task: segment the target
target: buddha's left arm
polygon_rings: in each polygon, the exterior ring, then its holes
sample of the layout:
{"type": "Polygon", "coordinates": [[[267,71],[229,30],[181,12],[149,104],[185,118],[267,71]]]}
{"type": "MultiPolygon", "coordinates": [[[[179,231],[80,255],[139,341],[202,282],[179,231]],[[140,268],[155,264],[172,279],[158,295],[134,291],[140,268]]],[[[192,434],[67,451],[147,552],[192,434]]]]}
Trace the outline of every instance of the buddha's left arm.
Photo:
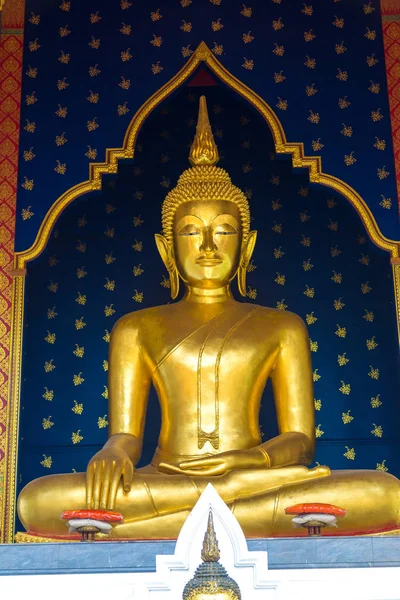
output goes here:
{"type": "Polygon", "coordinates": [[[294,465],[308,465],[313,459],[315,448],[315,429],[313,384],[309,338],[306,326],[300,317],[291,313],[287,313],[281,316],[286,319],[279,352],[271,374],[278,424],[280,435],[262,444],[258,448],[265,452],[271,467],[294,465]]]}

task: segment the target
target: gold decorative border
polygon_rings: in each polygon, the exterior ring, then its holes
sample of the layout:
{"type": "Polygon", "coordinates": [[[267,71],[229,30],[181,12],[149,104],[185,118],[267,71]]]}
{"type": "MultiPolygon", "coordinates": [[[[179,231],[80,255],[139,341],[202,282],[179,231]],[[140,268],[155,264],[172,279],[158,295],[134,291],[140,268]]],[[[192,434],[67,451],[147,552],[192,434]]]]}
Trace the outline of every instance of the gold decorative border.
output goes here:
{"type": "Polygon", "coordinates": [[[2,541],[12,542],[15,513],[16,474],[18,438],[20,383],[25,272],[27,263],[38,257],[45,248],[54,225],[65,208],[78,197],[86,193],[102,189],[102,175],[117,173],[119,159],[133,158],[137,135],[145,120],[153,110],[192,75],[202,61],[216,76],[251,104],[264,118],[272,133],[277,154],[291,154],[294,167],[308,168],[311,182],[320,184],[334,189],[346,198],[357,211],[372,241],[379,247],[391,253],[392,261],[396,261],[395,269],[395,282],[397,315],[400,333],[400,271],[396,260],[400,255],[400,243],[389,239],[383,236],[370,209],[356,191],[342,180],[322,172],[321,156],[305,156],[303,143],[288,143],[282,126],[277,116],[263,99],[224,68],[204,42],[201,42],[191,57],[180,71],[146,101],[134,116],[127,129],[122,148],[107,149],[104,163],[91,163],[89,169],[89,180],[76,185],[68,190],[57,199],[46,214],[33,245],[29,249],[15,254],[15,281],[13,297],[12,356],[11,376],[13,384],[11,390],[7,437],[7,477],[2,519],[2,541]]]}
{"type": "Polygon", "coordinates": [[[0,192],[2,213],[0,220],[0,248],[3,260],[0,270],[0,325],[1,329],[0,340],[0,432],[0,514],[2,514],[3,498],[3,483],[6,479],[7,459],[7,433],[10,402],[11,369],[12,301],[13,280],[12,275],[14,247],[18,160],[18,152],[11,151],[10,148],[18,150],[22,72],[24,19],[24,0],[8,0],[1,2],[2,8],[0,15],[0,86],[2,93],[0,103],[1,107],[0,128],[4,134],[0,143],[0,162],[12,167],[5,169],[0,177],[0,192]]]}
{"type": "Polygon", "coordinates": [[[399,341],[400,339],[400,258],[392,258],[391,261],[393,269],[394,290],[395,298],[395,303],[397,319],[398,331],[399,341]]]}
{"type": "Polygon", "coordinates": [[[6,432],[5,460],[6,462],[3,503],[1,509],[1,543],[9,543],[13,541],[16,502],[18,443],[18,436],[20,409],[21,368],[22,364],[22,342],[23,334],[25,277],[18,274],[14,276],[12,296],[11,335],[9,386],[6,432]]]}
{"type": "MultiPolygon", "coordinates": [[[[35,535],[30,534],[26,532],[17,532],[14,537],[15,543],[21,544],[30,543],[28,544],[37,543],[80,543],[81,541],[80,537],[77,536],[73,538],[60,537],[54,538],[35,535]]],[[[101,533],[97,533],[95,536],[95,540],[103,540],[103,539],[107,541],[109,535],[101,533]]]]}

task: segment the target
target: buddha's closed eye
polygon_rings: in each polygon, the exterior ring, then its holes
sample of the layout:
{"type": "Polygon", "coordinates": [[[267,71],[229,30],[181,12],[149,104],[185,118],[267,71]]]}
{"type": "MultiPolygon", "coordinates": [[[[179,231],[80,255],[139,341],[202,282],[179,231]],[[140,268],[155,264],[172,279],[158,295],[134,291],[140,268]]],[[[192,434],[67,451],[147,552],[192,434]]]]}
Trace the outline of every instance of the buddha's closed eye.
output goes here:
{"type": "Polygon", "coordinates": [[[184,237],[200,235],[200,232],[198,228],[191,224],[190,224],[181,228],[179,232],[178,233],[179,236],[184,237]]]}
{"type": "MultiPolygon", "coordinates": [[[[200,235],[201,232],[197,230],[193,231],[189,231],[181,230],[178,235],[182,237],[184,237],[200,235]]],[[[224,235],[224,236],[237,234],[237,231],[231,230],[233,231],[218,231],[214,232],[214,235],[224,235]]]]}

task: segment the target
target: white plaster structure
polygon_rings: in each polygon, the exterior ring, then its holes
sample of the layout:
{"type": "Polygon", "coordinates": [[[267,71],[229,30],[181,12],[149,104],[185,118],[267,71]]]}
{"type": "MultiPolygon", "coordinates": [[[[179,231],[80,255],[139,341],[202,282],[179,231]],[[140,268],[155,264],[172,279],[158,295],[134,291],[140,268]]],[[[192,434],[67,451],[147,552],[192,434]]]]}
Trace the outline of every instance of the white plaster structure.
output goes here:
{"type": "Polygon", "coordinates": [[[208,484],[183,526],[178,538],[174,555],[166,556],[156,556],[157,573],[144,582],[144,597],[150,597],[156,600],[180,599],[185,585],[193,576],[196,569],[201,562],[201,551],[210,509],[213,513],[214,527],[221,555],[220,561],[226,569],[228,573],[238,584],[241,590],[243,600],[247,598],[275,600],[277,584],[269,577],[268,568],[267,552],[249,552],[244,534],[237,520],[211,484],[208,484]]]}
{"type": "Polygon", "coordinates": [[[372,600],[400,600],[400,567],[268,570],[267,552],[250,552],[239,524],[213,487],[209,484],[183,526],[178,539],[174,555],[156,556],[156,573],[61,574],[57,575],[12,575],[2,577],[0,584],[0,596],[9,600],[24,598],[31,600],[147,600],[181,600],[183,588],[201,562],[201,548],[207,525],[209,510],[213,512],[214,526],[221,554],[220,561],[240,587],[243,600],[372,600]]]}

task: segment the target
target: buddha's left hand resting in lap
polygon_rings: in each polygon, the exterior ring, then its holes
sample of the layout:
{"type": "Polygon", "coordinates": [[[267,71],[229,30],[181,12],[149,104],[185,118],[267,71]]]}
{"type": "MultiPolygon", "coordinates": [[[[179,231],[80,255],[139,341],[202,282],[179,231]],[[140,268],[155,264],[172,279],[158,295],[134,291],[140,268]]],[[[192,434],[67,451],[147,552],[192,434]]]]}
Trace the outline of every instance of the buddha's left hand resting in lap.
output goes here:
{"type": "Polygon", "coordinates": [[[302,530],[293,530],[290,516],[283,509],[299,502],[324,502],[341,506],[348,512],[337,533],[356,534],[399,528],[400,482],[393,475],[375,471],[332,471],[327,467],[307,468],[314,456],[315,434],[312,374],[308,334],[302,319],[292,313],[234,301],[229,286],[236,276],[242,297],[246,295],[246,272],[256,241],[256,231],[250,231],[250,216],[247,198],[231,182],[227,173],[215,165],[219,159],[202,97],[196,136],[189,155],[193,166],[184,172],[163,203],[163,235],[156,235],[156,244],[170,276],[172,297],[176,298],[181,280],[187,289],[182,302],[137,311],[120,318],[111,335],[109,362],[109,440],[91,460],[85,474],[52,475],[32,481],[21,492],[18,503],[19,517],[28,532],[47,537],[65,535],[65,524],[59,519],[63,510],[88,507],[115,509],[124,514],[124,523],[114,526],[111,535],[118,538],[175,538],[207,482],[211,482],[238,519],[247,536],[305,535],[302,530]],[[148,396],[151,384],[156,388],[161,407],[162,420],[158,446],[151,465],[136,469],[141,453],[148,396]],[[280,435],[262,443],[258,416],[261,399],[268,377],[272,382],[280,435]]]}

